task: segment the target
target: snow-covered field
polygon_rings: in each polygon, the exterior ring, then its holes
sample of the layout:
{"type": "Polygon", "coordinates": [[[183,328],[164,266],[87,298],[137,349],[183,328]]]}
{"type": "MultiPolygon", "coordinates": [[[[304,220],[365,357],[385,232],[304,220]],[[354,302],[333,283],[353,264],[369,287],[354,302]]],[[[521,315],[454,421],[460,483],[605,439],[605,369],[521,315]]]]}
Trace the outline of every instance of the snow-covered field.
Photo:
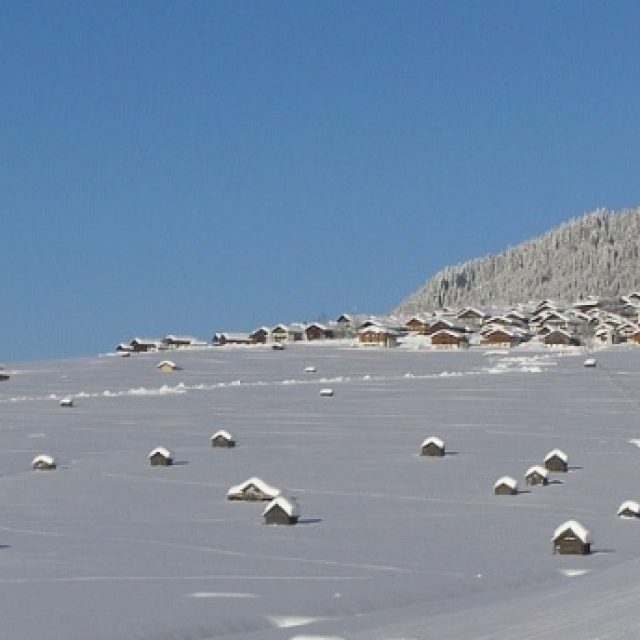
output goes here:
{"type": "Polygon", "coordinates": [[[171,354],[182,370],[164,375],[155,368],[162,356],[105,357],[11,365],[11,380],[0,383],[0,638],[11,640],[55,640],[354,639],[521,640],[554,636],[565,640],[640,638],[640,520],[617,519],[616,510],[624,500],[640,498],[640,350],[615,348],[597,353],[598,367],[584,368],[584,352],[446,353],[297,345],[279,353],[266,348],[222,348],[171,354]],[[265,526],[260,518],[264,504],[226,501],[226,489],[255,475],[298,499],[302,514],[298,526],[265,526]],[[573,517],[592,531],[594,554],[585,557],[552,555],[550,538],[556,526],[573,517]],[[523,473],[556,446],[569,454],[570,473],[553,475],[549,487],[525,487],[523,473]],[[432,434],[445,440],[448,454],[443,458],[419,457],[419,443],[432,434]],[[160,444],[176,453],[174,467],[150,467],[146,454],[160,444]],[[516,496],[493,496],[493,482],[505,474],[518,479],[522,493],[516,496]],[[220,428],[232,432],[239,442],[235,450],[212,449],[208,438],[220,428]],[[55,471],[31,471],[30,462],[39,452],[54,455],[59,465],[55,471]],[[58,406],[63,397],[73,397],[73,409],[58,406]],[[334,397],[320,397],[321,388],[334,388],[334,397]]]}

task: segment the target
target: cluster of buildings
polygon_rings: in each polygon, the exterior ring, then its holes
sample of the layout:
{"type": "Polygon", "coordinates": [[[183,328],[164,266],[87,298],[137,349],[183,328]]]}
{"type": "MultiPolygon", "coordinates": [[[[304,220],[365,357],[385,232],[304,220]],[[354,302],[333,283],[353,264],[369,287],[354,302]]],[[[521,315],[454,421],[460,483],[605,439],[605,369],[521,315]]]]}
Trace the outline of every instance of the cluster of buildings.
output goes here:
{"type": "Polygon", "coordinates": [[[283,345],[288,343],[343,339],[350,339],[362,346],[394,347],[406,339],[420,337],[422,345],[449,349],[477,346],[513,347],[532,340],[548,346],[572,346],[632,342],[640,345],[640,291],[614,299],[590,297],[568,304],[546,299],[535,303],[519,304],[507,309],[484,309],[473,307],[458,309],[445,308],[406,317],[341,314],[335,321],[304,323],[279,324],[272,327],[262,326],[249,333],[216,332],[209,343],[190,336],[169,335],[162,338],[134,338],[129,344],[119,344],[116,350],[126,352],[139,352],[212,345],[217,346],[232,344],[266,344],[283,345]]]}

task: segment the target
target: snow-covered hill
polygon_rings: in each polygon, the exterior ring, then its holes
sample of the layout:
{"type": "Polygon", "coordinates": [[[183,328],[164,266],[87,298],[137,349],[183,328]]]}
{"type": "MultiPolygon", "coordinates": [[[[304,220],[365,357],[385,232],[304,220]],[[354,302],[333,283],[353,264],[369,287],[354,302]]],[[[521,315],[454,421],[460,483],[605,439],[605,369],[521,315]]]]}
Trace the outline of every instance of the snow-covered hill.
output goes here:
{"type": "Polygon", "coordinates": [[[11,368],[11,380],[0,383],[0,636],[20,640],[163,640],[332,638],[382,640],[394,638],[528,640],[552,634],[567,640],[601,637],[613,639],[636,637],[640,522],[615,517],[621,501],[640,498],[640,350],[617,346],[597,353],[598,367],[584,368],[584,351],[438,352],[294,344],[280,353],[263,346],[176,352],[181,371],[158,372],[159,354],[44,362],[11,368]],[[265,526],[261,517],[263,504],[226,501],[227,489],[255,475],[297,499],[302,513],[296,526],[265,526]],[[555,527],[573,517],[592,530],[594,554],[587,556],[553,556],[550,539],[555,527]],[[523,473],[556,446],[569,454],[570,473],[555,474],[549,487],[524,487],[523,473]],[[448,455],[442,458],[419,457],[419,443],[432,434],[444,439],[448,455]],[[518,479],[522,492],[515,496],[493,496],[493,482],[505,473],[518,479]],[[151,467],[146,454],[159,445],[175,454],[175,466],[151,467]],[[236,448],[212,449],[209,436],[222,427],[237,436],[236,448]],[[30,462],[40,452],[54,455],[59,465],[55,471],[31,471],[30,462]],[[74,398],[72,409],[59,406],[61,397],[74,398]],[[325,386],[335,389],[333,398],[318,395],[325,386]]]}
{"type": "Polygon", "coordinates": [[[615,213],[599,210],[567,222],[539,237],[523,243],[497,255],[491,255],[443,269],[432,277],[417,291],[401,302],[393,313],[409,314],[446,306],[461,307],[468,305],[489,306],[493,307],[548,298],[570,302],[589,295],[609,297],[625,294],[640,288],[640,272],[638,265],[640,234],[640,207],[615,213]]]}

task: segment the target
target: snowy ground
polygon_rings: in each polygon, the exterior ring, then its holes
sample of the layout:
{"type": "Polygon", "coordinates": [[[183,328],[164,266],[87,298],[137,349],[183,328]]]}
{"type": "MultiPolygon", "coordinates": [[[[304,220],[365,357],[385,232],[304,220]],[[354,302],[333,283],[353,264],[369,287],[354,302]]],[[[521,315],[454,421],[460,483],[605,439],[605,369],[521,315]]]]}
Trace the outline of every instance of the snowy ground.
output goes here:
{"type": "Polygon", "coordinates": [[[640,592],[640,521],[616,519],[616,509],[625,499],[640,499],[640,350],[615,348],[597,353],[598,368],[583,368],[584,353],[520,352],[488,355],[481,350],[459,353],[295,346],[279,353],[265,348],[223,348],[171,354],[183,370],[164,375],[155,369],[162,356],[107,357],[11,365],[12,378],[0,386],[0,636],[14,640],[158,640],[341,638],[352,640],[466,639],[527,640],[561,632],[563,640],[640,638],[636,608],[640,592]],[[299,525],[291,527],[262,525],[262,505],[226,501],[226,489],[254,475],[298,498],[303,514],[299,525]],[[549,537],[557,525],[573,517],[592,530],[595,554],[585,557],[553,556],[549,537]],[[554,475],[550,486],[525,488],[523,473],[556,446],[569,453],[570,473],[554,475]],[[444,438],[449,454],[440,460],[417,456],[420,443],[430,434],[444,438]],[[152,469],[145,456],[159,444],[176,452],[176,466],[152,469]],[[493,482],[504,474],[518,479],[522,493],[512,497],[492,495],[493,482]],[[221,427],[238,436],[234,450],[212,450],[208,437],[221,427]],[[54,472],[33,472],[29,462],[38,453],[54,454],[60,465],[54,472]],[[58,406],[64,396],[73,396],[75,408],[58,406]],[[324,387],[334,387],[335,397],[319,397],[324,387]]]}

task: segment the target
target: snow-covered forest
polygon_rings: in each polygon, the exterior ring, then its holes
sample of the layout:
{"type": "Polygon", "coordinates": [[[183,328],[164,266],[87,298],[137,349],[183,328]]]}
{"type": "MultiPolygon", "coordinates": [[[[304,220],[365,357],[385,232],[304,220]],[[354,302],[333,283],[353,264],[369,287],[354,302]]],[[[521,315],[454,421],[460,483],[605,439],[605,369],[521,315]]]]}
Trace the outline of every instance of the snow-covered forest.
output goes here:
{"type": "Polygon", "coordinates": [[[448,306],[478,305],[483,306],[511,305],[520,302],[550,298],[571,302],[590,295],[607,297],[625,294],[640,288],[640,271],[637,267],[640,232],[640,207],[615,213],[601,209],[574,219],[538,237],[509,249],[503,253],[483,257],[445,268],[436,274],[419,289],[401,302],[394,312],[406,314],[448,306]]]}

